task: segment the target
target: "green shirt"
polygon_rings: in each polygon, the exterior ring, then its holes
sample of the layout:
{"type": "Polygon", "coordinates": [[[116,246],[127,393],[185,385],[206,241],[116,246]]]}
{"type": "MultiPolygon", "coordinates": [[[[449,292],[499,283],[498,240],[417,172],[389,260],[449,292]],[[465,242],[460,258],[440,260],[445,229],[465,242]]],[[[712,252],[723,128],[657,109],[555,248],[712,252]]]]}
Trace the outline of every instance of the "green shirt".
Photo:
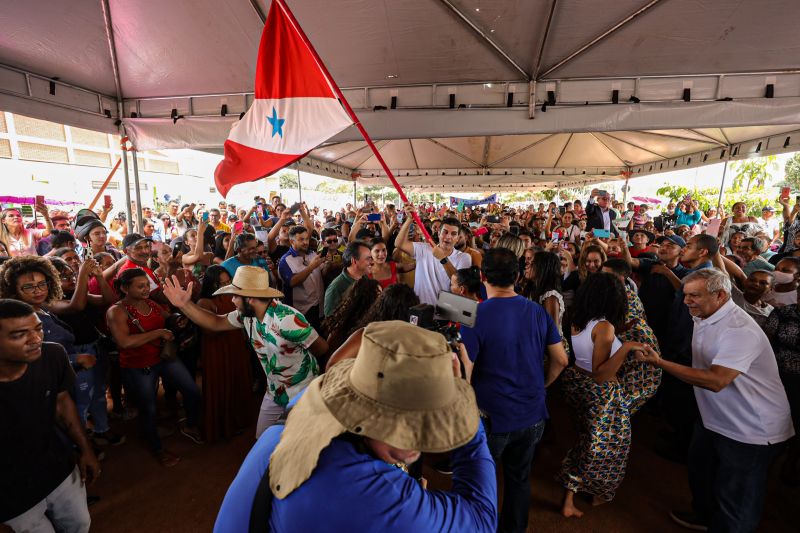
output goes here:
{"type": "Polygon", "coordinates": [[[333,313],[340,303],[344,294],[356,281],[354,278],[350,277],[345,268],[341,274],[334,279],[328,287],[325,293],[324,304],[324,316],[327,317],[333,313]]]}

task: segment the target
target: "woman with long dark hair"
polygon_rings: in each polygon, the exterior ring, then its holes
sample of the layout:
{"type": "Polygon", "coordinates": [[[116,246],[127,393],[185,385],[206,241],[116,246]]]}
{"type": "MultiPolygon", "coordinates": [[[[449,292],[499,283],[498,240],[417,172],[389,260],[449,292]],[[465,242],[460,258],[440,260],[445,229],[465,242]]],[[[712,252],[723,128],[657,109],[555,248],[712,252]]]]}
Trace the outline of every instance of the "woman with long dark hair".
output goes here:
{"type": "Polygon", "coordinates": [[[630,341],[623,343],[615,335],[623,327],[628,305],[624,287],[616,276],[601,272],[588,276],[577,292],[573,308],[571,335],[575,363],[564,371],[563,382],[566,399],[577,415],[578,439],[563,461],[558,477],[565,489],[562,513],[565,517],[580,517],[583,513],[575,506],[574,495],[578,492],[587,492],[593,496],[593,506],[611,501],[624,476],[631,439],[629,399],[617,378],[617,373],[630,352],[651,349],[646,345],[630,341]]]}
{"type": "Polygon", "coordinates": [[[213,250],[214,256],[212,262],[215,264],[220,264],[232,255],[232,245],[233,239],[230,233],[224,232],[216,235],[214,239],[214,245],[213,250]]]}
{"type": "MultiPolygon", "coordinates": [[[[252,408],[251,394],[252,373],[249,359],[250,353],[245,338],[239,330],[220,332],[202,330],[201,341],[201,351],[203,374],[204,427],[206,439],[211,442],[223,439],[229,439],[246,428],[252,421],[254,412],[252,408]]],[[[219,265],[212,265],[207,268],[200,287],[200,298],[197,305],[217,315],[226,314],[237,309],[230,296],[225,294],[214,296],[214,292],[232,282],[231,277],[227,270],[219,265]]]]}
{"type": "Polygon", "coordinates": [[[354,350],[357,350],[361,342],[361,335],[365,327],[372,322],[399,320],[407,323],[410,319],[410,308],[420,304],[419,298],[411,287],[402,283],[398,283],[390,286],[383,290],[375,303],[361,321],[359,326],[344,342],[338,350],[333,350],[325,368],[329,368],[337,362],[343,359],[354,356],[354,350]]]}
{"type": "Polygon", "coordinates": [[[370,244],[370,250],[373,261],[372,268],[369,277],[379,282],[381,288],[387,288],[388,286],[399,282],[398,274],[409,272],[415,269],[415,263],[410,264],[397,262],[388,257],[388,252],[386,242],[381,237],[375,237],[370,244]]]}
{"type": "Polygon", "coordinates": [[[577,269],[569,273],[562,284],[562,289],[564,293],[577,291],[580,285],[592,274],[600,272],[603,264],[608,258],[606,253],[602,246],[589,241],[581,249],[577,263],[577,269]]]}
{"type": "Polygon", "coordinates": [[[404,284],[396,284],[388,287],[381,293],[375,304],[364,317],[359,326],[364,327],[371,322],[393,320],[409,321],[410,317],[410,308],[420,304],[419,299],[412,288],[404,284]]]}
{"type": "Polygon", "coordinates": [[[161,356],[163,342],[175,341],[173,333],[165,327],[167,312],[149,297],[150,291],[149,277],[141,268],[132,268],[122,272],[114,282],[115,289],[123,298],[108,310],[107,319],[110,331],[119,349],[120,365],[127,390],[131,390],[136,396],[145,435],[154,454],[162,466],[169,467],[176,465],[181,458],[163,449],[156,425],[156,402],[159,378],[173,385],[182,395],[187,418],[180,430],[182,434],[197,443],[203,443],[198,427],[200,399],[199,389],[180,360],[176,358],[165,358],[161,356]]]}
{"type": "Polygon", "coordinates": [[[370,311],[371,307],[375,305],[381,293],[381,285],[377,280],[362,277],[355,282],[344,294],[340,303],[332,314],[326,317],[322,325],[323,331],[328,335],[327,339],[330,354],[334,351],[358,328],[360,319],[370,311]]]}
{"type": "Polygon", "coordinates": [[[563,297],[561,293],[562,281],[561,260],[554,252],[541,251],[535,253],[531,264],[532,278],[523,283],[523,295],[544,307],[558,328],[559,333],[563,338],[562,325],[565,308],[563,297]]]}
{"type": "Polygon", "coordinates": [[[481,272],[479,268],[475,266],[459,269],[451,277],[451,292],[458,295],[477,301],[481,301],[481,272]]]}

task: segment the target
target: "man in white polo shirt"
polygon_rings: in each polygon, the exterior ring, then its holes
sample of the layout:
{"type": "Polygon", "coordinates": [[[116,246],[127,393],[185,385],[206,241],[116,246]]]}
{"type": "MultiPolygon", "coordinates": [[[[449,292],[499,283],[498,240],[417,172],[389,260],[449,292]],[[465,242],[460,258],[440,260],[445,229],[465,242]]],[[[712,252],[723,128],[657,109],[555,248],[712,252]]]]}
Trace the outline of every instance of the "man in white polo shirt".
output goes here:
{"type": "Polygon", "coordinates": [[[399,231],[395,242],[397,247],[415,259],[416,263],[414,289],[421,303],[435,305],[440,291],[450,291],[450,278],[460,269],[470,267],[472,263],[471,255],[455,250],[455,245],[458,240],[461,225],[457,218],[445,217],[442,222],[438,235],[438,243],[434,247],[425,242],[412,242],[409,238],[409,229],[413,219],[414,207],[410,204],[406,204],[405,209],[406,215],[405,220],[399,231]]]}
{"type": "Polygon", "coordinates": [[[688,466],[693,508],[691,512],[672,511],[671,516],[678,524],[697,530],[750,532],[756,530],[759,524],[766,492],[768,468],[786,441],[794,435],[787,397],[779,377],[775,356],[766,335],[751,317],[731,300],[731,282],[727,275],[711,267],[691,273],[682,280],[685,302],[694,320],[692,344],[693,361],[691,367],[663,360],[652,350],[640,357],[693,386],[702,422],[697,424],[690,449],[688,466]]]}

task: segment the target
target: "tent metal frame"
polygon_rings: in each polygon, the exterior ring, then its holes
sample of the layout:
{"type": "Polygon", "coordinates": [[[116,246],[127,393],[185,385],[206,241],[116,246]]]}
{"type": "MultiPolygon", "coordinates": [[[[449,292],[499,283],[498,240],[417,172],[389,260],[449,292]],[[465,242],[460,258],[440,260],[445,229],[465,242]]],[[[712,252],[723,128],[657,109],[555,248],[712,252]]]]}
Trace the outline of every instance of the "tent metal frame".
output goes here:
{"type": "MultiPolygon", "coordinates": [[[[542,79],[535,82],[484,80],[479,82],[382,85],[363,87],[344,87],[342,90],[353,108],[359,110],[371,110],[381,107],[392,113],[423,109],[449,109],[449,94],[456,94],[456,105],[462,113],[482,109],[508,108],[508,95],[512,94],[512,108],[527,108],[539,106],[547,101],[547,89],[556,92],[557,106],[561,108],[591,105],[613,105],[612,92],[619,86],[619,105],[627,105],[629,96],[637,96],[639,103],[684,103],[682,89],[687,85],[696,87],[691,102],[712,102],[727,99],[739,102],[764,99],[764,93],[754,92],[753,77],[764,77],[763,83],[764,91],[769,82],[776,87],[774,99],[800,96],[800,70],[781,71],[694,74],[688,75],[654,75],[584,78],[542,79]],[[546,89],[537,97],[535,87],[545,85],[546,89]],[[396,97],[396,107],[390,110],[392,97],[396,97]]],[[[125,98],[123,107],[127,117],[134,111],[139,118],[166,118],[175,108],[184,118],[220,116],[221,99],[226,99],[229,116],[246,110],[254,97],[253,91],[240,92],[125,98]],[[195,112],[196,99],[218,99],[220,104],[204,106],[215,111],[206,113],[195,112]],[[238,97],[239,103],[229,100],[238,97]]],[[[0,92],[10,91],[0,86],[0,92]]],[[[15,92],[15,96],[27,96],[15,92]]]]}
{"type": "Polygon", "coordinates": [[[652,8],[659,4],[662,0],[651,0],[649,3],[641,7],[601,33],[597,36],[574,51],[561,60],[545,70],[541,75],[542,78],[546,78],[546,76],[562,67],[580,55],[586,52],[608,37],[647,12],[652,8]]]}

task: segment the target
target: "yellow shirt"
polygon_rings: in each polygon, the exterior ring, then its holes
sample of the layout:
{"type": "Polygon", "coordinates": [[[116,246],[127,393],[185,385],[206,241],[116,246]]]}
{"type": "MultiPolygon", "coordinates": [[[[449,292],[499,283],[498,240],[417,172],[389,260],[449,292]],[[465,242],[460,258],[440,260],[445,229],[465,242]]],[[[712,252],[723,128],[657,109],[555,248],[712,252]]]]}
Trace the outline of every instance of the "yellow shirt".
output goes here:
{"type": "Polygon", "coordinates": [[[230,226],[220,221],[217,225],[212,225],[213,228],[217,231],[221,231],[228,232],[228,234],[231,230],[230,226]]]}

